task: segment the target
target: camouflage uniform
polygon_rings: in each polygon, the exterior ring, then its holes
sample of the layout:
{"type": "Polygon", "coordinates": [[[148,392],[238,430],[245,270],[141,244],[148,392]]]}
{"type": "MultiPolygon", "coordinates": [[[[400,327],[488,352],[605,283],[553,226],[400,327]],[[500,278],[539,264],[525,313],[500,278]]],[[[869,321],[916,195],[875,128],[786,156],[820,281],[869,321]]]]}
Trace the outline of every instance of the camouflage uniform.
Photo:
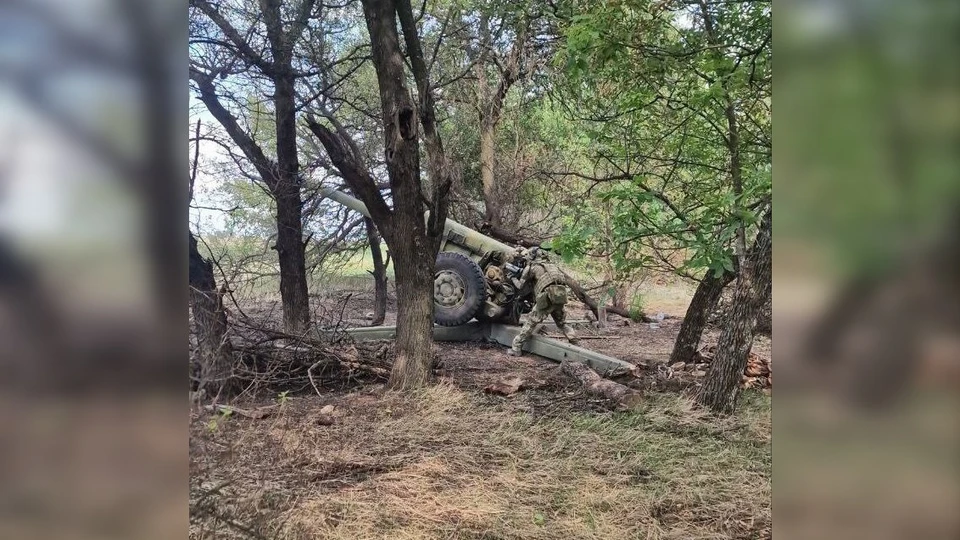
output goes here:
{"type": "Polygon", "coordinates": [[[520,332],[513,341],[511,354],[518,356],[522,353],[522,346],[530,337],[535,329],[548,315],[552,317],[558,328],[571,344],[577,344],[577,338],[573,329],[565,324],[564,306],[567,301],[567,295],[566,278],[554,264],[540,260],[534,260],[527,265],[520,278],[521,286],[532,280],[534,287],[535,306],[532,311],[528,314],[520,332]]]}

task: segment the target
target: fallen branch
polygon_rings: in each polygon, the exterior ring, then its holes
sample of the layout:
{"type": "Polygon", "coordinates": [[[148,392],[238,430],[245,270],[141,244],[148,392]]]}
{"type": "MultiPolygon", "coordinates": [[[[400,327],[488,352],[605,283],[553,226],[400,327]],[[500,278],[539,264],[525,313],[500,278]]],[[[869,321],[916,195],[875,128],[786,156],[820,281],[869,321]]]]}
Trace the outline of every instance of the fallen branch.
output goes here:
{"type": "Polygon", "coordinates": [[[641,393],[624,385],[603,378],[585,364],[566,360],[561,363],[561,371],[577,379],[584,387],[585,391],[589,394],[609,400],[615,403],[618,409],[624,410],[633,408],[640,404],[642,397],[641,393]]]}
{"type": "Polygon", "coordinates": [[[251,410],[247,410],[227,405],[218,404],[216,405],[208,405],[204,408],[210,411],[231,414],[235,414],[253,419],[261,419],[270,415],[276,406],[274,405],[266,406],[251,410]]]}
{"type": "MultiPolygon", "coordinates": [[[[590,296],[579,282],[565,272],[563,273],[567,280],[567,285],[572,291],[579,301],[586,305],[597,319],[602,322],[603,318],[600,313],[600,307],[597,301],[590,296]]],[[[656,322],[656,320],[641,312],[632,314],[627,310],[622,307],[609,304],[602,308],[608,313],[612,313],[637,322],[656,322]]]]}

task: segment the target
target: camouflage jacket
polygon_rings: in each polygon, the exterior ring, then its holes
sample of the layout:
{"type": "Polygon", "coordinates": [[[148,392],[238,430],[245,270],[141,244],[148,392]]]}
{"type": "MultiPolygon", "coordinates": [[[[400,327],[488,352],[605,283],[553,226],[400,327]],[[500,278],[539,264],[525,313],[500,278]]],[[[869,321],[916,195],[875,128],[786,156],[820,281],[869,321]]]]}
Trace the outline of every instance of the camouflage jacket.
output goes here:
{"type": "Polygon", "coordinates": [[[566,285],[566,277],[557,266],[549,262],[537,261],[531,261],[524,269],[520,276],[521,288],[526,286],[532,282],[534,295],[536,296],[543,292],[543,290],[552,285],[566,285]]]}

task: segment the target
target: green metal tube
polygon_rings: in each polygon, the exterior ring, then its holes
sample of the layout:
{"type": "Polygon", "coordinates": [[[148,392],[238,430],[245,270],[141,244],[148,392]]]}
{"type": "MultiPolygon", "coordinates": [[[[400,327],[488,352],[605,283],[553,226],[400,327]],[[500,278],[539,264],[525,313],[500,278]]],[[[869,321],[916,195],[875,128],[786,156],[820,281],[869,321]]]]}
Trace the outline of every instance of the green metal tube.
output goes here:
{"type": "MultiPolygon", "coordinates": [[[[464,251],[479,256],[491,251],[499,251],[506,254],[514,251],[514,247],[492,238],[450,219],[446,219],[444,232],[445,244],[449,242],[454,244],[464,251]]],[[[324,188],[320,190],[322,195],[364,215],[370,217],[369,213],[363,202],[338,190],[331,188],[324,188]]]]}
{"type": "Polygon", "coordinates": [[[329,198],[340,204],[360,213],[367,217],[371,217],[364,203],[357,199],[338,190],[329,187],[320,189],[320,194],[324,197],[329,198]]]}

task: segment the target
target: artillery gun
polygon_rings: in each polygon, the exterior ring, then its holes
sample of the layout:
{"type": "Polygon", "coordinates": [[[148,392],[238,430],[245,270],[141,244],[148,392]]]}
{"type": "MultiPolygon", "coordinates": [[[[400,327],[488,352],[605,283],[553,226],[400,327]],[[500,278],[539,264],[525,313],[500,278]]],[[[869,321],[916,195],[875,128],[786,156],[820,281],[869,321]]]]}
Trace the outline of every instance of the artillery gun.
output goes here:
{"type": "MultiPolygon", "coordinates": [[[[451,219],[446,219],[439,255],[436,260],[434,296],[435,308],[433,338],[438,341],[489,340],[509,347],[520,330],[517,326],[521,315],[531,310],[533,306],[532,292],[527,288],[517,291],[511,279],[519,276],[526,263],[516,248],[480,233],[451,219]],[[468,322],[475,317],[479,322],[468,322]]],[[[524,350],[559,362],[564,361],[581,362],[607,377],[632,373],[635,367],[630,363],[548,337],[534,334],[524,346],[524,350]]],[[[346,330],[355,340],[390,339],[396,336],[396,326],[350,328],[346,330]]],[[[326,188],[320,194],[369,217],[369,213],[362,202],[338,190],[326,188]]]]}
{"type": "MultiPolygon", "coordinates": [[[[511,280],[519,276],[526,262],[516,248],[485,235],[453,220],[447,218],[435,267],[434,297],[435,307],[434,323],[443,326],[456,326],[464,324],[474,318],[484,322],[497,322],[511,324],[518,324],[520,316],[532,309],[532,296],[530,291],[518,291],[511,280]]],[[[322,195],[365,216],[370,217],[367,209],[363,202],[336,189],[326,188],[321,191],[322,195]]]]}

